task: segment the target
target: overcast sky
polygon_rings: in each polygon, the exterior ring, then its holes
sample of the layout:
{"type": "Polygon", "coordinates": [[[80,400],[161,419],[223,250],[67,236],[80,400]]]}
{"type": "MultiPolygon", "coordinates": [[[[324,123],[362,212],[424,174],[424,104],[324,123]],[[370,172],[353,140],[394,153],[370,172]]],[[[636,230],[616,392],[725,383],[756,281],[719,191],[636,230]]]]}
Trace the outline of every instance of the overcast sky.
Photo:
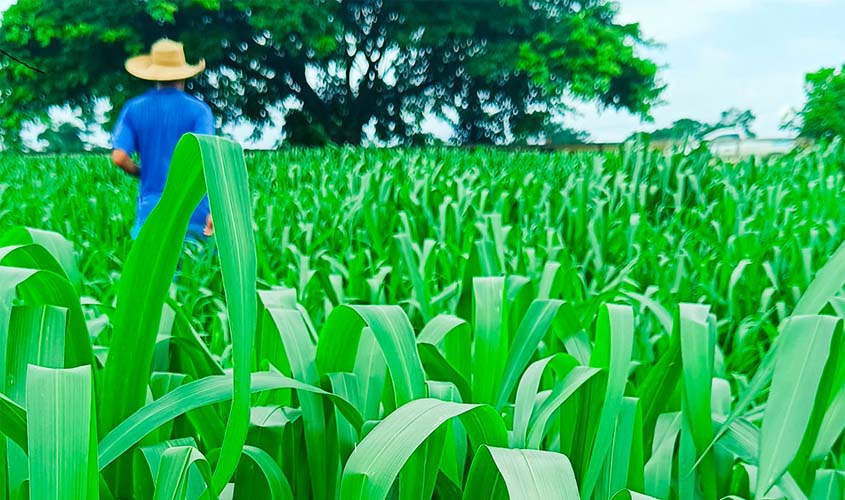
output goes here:
{"type": "MultiPolygon", "coordinates": [[[[642,52],[662,66],[660,77],[667,86],[663,97],[664,103],[653,110],[654,124],[647,124],[626,113],[608,111],[600,112],[592,105],[577,105],[578,114],[569,116],[567,125],[589,131],[595,141],[621,141],[633,131],[669,125],[674,120],[687,117],[709,122],[718,120],[721,111],[731,107],[750,109],[759,117],[754,130],[761,136],[774,137],[789,134],[778,129],[784,114],[791,108],[800,107],[803,102],[803,79],[805,74],[825,66],[841,67],[845,61],[845,0],[620,0],[620,21],[639,22],[645,35],[663,45],[642,52]]],[[[11,4],[13,0],[0,0],[0,12],[11,4]]]]}
{"type": "Polygon", "coordinates": [[[653,110],[654,125],[643,124],[630,114],[613,112],[597,113],[594,106],[579,106],[583,116],[571,117],[568,125],[590,131],[594,140],[623,140],[632,130],[665,126],[678,119],[688,117],[710,122],[718,120],[721,111],[731,107],[750,109],[759,117],[754,130],[761,136],[774,137],[789,133],[778,130],[782,116],[791,108],[800,107],[804,102],[803,83],[805,74],[826,66],[841,67],[845,62],[845,0],[621,0],[621,21],[639,22],[645,35],[662,43],[664,47],[644,52],[663,67],[661,77],[668,86],[663,96],[665,103],[653,110]]]}

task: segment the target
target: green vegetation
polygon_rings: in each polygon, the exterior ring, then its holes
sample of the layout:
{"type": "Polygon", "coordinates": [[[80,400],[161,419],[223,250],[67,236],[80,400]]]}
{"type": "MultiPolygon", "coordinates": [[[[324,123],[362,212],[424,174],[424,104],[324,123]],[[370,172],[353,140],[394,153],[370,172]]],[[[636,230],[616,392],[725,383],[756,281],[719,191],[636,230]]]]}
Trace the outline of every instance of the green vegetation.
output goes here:
{"type": "Polygon", "coordinates": [[[845,268],[842,144],[776,159],[724,163],[700,151],[689,156],[632,149],[602,156],[447,150],[297,150],[241,156],[239,147],[224,140],[185,138],[176,153],[173,183],[134,245],[128,238],[135,192],[132,183],[100,156],[0,156],[0,331],[6,337],[0,401],[4,485],[12,498],[180,498],[223,497],[248,498],[591,498],[600,499],[843,498],[845,375],[843,331],[845,268]],[[180,233],[207,184],[217,233],[217,247],[181,243],[180,233]]]}
{"type": "Polygon", "coordinates": [[[841,68],[822,68],[816,72],[807,74],[805,78],[805,91],[807,100],[803,107],[789,125],[799,131],[801,136],[814,139],[830,139],[845,134],[845,65],[841,68]]]}

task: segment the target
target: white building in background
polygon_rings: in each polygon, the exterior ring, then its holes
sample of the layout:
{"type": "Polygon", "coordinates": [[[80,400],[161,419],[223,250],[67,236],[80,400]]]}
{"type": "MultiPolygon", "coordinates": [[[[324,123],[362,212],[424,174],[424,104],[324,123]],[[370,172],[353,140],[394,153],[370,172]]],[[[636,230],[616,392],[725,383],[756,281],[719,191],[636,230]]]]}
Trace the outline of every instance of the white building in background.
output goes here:
{"type": "Polygon", "coordinates": [[[702,142],[706,144],[711,153],[722,158],[742,158],[756,156],[760,157],[786,154],[792,151],[798,145],[796,139],[787,138],[771,139],[752,138],[741,128],[728,127],[715,130],[702,137],[702,142]]]}

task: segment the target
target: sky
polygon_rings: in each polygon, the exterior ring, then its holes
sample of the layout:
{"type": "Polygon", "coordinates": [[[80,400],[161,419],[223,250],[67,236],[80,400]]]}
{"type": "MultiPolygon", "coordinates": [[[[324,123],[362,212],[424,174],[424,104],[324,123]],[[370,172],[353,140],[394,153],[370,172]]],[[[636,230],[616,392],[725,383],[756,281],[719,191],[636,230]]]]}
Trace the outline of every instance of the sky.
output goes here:
{"type": "MultiPolygon", "coordinates": [[[[660,44],[642,50],[642,54],[660,64],[659,78],[667,86],[660,103],[652,109],[653,122],[649,123],[625,112],[598,109],[594,104],[574,103],[575,112],[565,119],[566,126],[588,131],[595,142],[621,141],[633,132],[667,126],[680,118],[691,118],[706,122],[717,122],[722,111],[732,107],[752,110],[758,118],[754,130],[760,137],[782,137],[794,134],[780,129],[785,114],[802,106],[804,75],[824,67],[841,67],[845,62],[845,0],[620,0],[619,22],[639,22],[645,37],[660,44]]],[[[0,13],[14,1],[0,0],[0,13]]]]}
{"type": "Polygon", "coordinates": [[[638,118],[623,112],[599,112],[594,105],[577,105],[579,116],[570,116],[567,125],[589,131],[595,141],[621,141],[634,130],[646,130],[667,126],[680,118],[691,118],[706,122],[716,122],[723,110],[733,107],[752,110],[758,118],[754,130],[760,137],[788,137],[792,132],[780,130],[783,116],[791,109],[800,108],[804,101],[804,75],[824,67],[841,67],[845,62],[845,0],[621,0],[619,21],[639,23],[645,36],[661,43],[662,47],[649,49],[642,52],[661,66],[660,77],[667,86],[662,97],[663,104],[652,109],[654,124],[642,123],[638,118]]]}

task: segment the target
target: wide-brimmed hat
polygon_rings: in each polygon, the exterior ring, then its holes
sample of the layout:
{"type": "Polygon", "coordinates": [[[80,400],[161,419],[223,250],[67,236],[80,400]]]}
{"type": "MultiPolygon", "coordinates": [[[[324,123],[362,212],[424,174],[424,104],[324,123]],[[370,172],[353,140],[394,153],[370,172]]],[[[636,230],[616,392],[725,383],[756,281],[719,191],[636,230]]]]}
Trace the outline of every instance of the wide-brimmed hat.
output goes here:
{"type": "Polygon", "coordinates": [[[171,40],[161,39],[152,45],[150,54],[139,55],[128,59],[125,64],[125,69],[132,75],[141,79],[153,81],[171,81],[187,79],[201,73],[205,68],[205,60],[201,59],[196,65],[187,64],[182,44],[171,40]]]}

